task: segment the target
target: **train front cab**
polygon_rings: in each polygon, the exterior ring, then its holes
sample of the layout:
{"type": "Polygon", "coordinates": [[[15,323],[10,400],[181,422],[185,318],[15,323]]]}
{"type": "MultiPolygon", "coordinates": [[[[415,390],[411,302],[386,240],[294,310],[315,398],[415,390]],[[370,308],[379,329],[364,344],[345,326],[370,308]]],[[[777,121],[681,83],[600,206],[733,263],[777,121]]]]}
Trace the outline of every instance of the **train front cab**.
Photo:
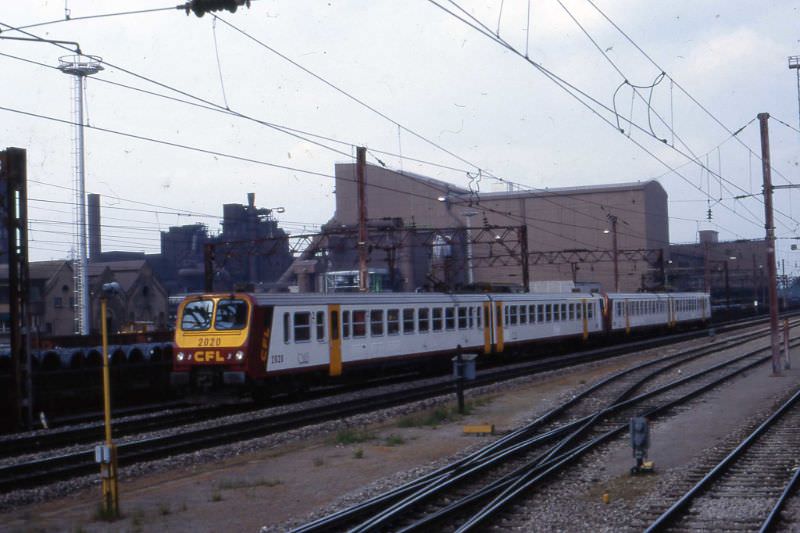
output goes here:
{"type": "Polygon", "coordinates": [[[271,309],[256,308],[248,296],[241,294],[191,296],[179,305],[175,336],[175,349],[173,370],[169,378],[173,387],[191,386],[200,390],[206,390],[223,385],[242,385],[253,374],[264,368],[269,344],[269,325],[271,321],[271,309]],[[257,339],[250,334],[260,333],[254,330],[252,324],[266,324],[257,339]]]}

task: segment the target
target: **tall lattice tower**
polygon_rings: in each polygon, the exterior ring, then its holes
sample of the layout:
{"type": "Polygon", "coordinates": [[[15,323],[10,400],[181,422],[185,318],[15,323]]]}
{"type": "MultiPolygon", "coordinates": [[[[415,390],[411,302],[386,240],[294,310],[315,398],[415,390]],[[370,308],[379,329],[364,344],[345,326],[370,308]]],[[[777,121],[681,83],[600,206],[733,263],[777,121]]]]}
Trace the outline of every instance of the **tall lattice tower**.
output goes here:
{"type": "Polygon", "coordinates": [[[84,145],[84,102],[85,78],[102,70],[102,58],[77,53],[77,54],[59,58],[59,70],[74,77],[72,96],[74,131],[73,147],[74,165],[73,185],[75,201],[73,218],[76,230],[73,235],[74,242],[77,253],[74,260],[75,320],[74,332],[86,336],[90,331],[90,307],[88,277],[86,206],[84,145]]]}

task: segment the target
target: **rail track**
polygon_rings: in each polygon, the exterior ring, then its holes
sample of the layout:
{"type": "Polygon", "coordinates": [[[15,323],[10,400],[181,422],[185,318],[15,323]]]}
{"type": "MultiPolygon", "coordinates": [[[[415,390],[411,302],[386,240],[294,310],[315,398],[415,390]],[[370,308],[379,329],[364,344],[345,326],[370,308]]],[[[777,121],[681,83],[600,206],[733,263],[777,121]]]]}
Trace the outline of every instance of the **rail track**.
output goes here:
{"type": "MultiPolygon", "coordinates": [[[[148,438],[132,439],[118,444],[119,464],[124,467],[135,463],[276,433],[304,426],[342,418],[445,394],[452,390],[452,383],[447,378],[423,385],[407,387],[391,393],[378,393],[367,398],[363,397],[329,406],[300,408],[278,415],[251,416],[234,422],[223,422],[200,428],[188,427],[175,434],[148,438]]],[[[83,449],[42,458],[36,457],[5,458],[0,469],[0,492],[27,487],[33,487],[61,480],[94,473],[98,470],[90,450],[83,449]]],[[[595,359],[601,355],[608,357],[609,349],[588,351],[568,358],[561,357],[524,364],[518,364],[482,372],[470,386],[478,386],[518,377],[526,373],[540,372],[595,359]]],[[[737,336],[678,354],[674,358],[683,362],[706,355],[725,346],[743,342],[764,334],[763,330],[737,336]]],[[[660,345],[656,339],[631,343],[638,349],[660,345]]],[[[92,441],[96,442],[101,434],[99,428],[93,428],[94,434],[92,441]]],[[[148,424],[164,425],[164,420],[148,424]]],[[[170,425],[174,428],[175,422],[171,420],[170,425]]],[[[130,431],[139,431],[132,427],[130,431]]]]}
{"type": "Polygon", "coordinates": [[[569,402],[552,410],[530,424],[498,440],[480,451],[407,484],[355,506],[322,518],[296,529],[295,533],[346,529],[350,531],[422,531],[434,529],[465,531],[485,528],[511,512],[514,504],[557,474],[575,465],[587,452],[598,448],[627,431],[629,418],[635,415],[652,419],[680,406],[744,372],[769,360],[769,349],[764,346],[696,371],[678,380],[664,383],[665,373],[677,364],[685,365],[690,358],[673,357],[666,361],[653,361],[616,374],[596,384],[569,402]],[[598,408],[599,397],[604,398],[606,405],[598,408]]]}
{"type": "Polygon", "coordinates": [[[796,492],[800,467],[797,450],[800,446],[800,410],[798,406],[800,395],[799,390],[769,417],[697,483],[657,518],[647,529],[648,533],[663,531],[704,531],[723,530],[771,531],[780,524],[781,511],[789,497],[796,492]]]}
{"type": "MultiPolygon", "coordinates": [[[[116,419],[112,422],[114,439],[155,431],[188,423],[214,419],[255,411],[263,407],[246,401],[207,405],[199,405],[178,401],[133,408],[115,410],[116,419]]],[[[22,454],[40,453],[57,448],[95,442],[103,432],[102,413],[89,414],[83,413],[67,418],[60,418],[52,422],[50,430],[0,436],[0,457],[10,457],[22,454]]],[[[701,330],[636,341],[528,362],[513,366],[514,371],[522,374],[563,368],[595,359],[606,358],[679,342],[708,334],[701,330]]],[[[376,379],[357,385],[351,384],[315,390],[306,394],[308,400],[398,382],[406,382],[420,379],[416,372],[404,376],[376,379]]],[[[750,325],[761,321],[744,320],[728,323],[719,327],[718,333],[739,329],[744,325],[750,325]]],[[[273,400],[273,406],[291,402],[288,398],[273,400]]],[[[503,379],[503,375],[497,375],[497,379],[503,379]]]]}

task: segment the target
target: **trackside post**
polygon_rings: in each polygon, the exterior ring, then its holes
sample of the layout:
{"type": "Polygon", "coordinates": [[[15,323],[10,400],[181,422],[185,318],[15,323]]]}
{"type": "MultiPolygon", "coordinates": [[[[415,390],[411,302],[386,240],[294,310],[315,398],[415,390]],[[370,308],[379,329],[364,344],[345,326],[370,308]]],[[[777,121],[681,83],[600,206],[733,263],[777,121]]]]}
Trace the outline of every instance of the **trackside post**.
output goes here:
{"type": "Polygon", "coordinates": [[[95,459],[100,466],[103,499],[102,503],[104,516],[113,520],[119,516],[119,505],[117,475],[117,450],[112,440],[111,421],[110,386],[109,358],[107,336],[107,303],[108,297],[117,294],[120,289],[119,283],[113,282],[102,285],[101,302],[101,326],[103,357],[103,389],[105,429],[105,444],[95,447],[95,459]]]}

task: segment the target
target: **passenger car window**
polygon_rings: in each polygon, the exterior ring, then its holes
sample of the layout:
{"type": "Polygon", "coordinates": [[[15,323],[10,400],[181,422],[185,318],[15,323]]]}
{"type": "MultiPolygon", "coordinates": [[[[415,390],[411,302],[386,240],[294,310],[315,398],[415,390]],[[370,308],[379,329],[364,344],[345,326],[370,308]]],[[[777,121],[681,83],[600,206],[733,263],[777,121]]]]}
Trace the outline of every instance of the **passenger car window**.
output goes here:
{"type": "Polygon", "coordinates": [[[294,323],[294,342],[305,342],[310,340],[311,330],[311,326],[310,322],[311,314],[310,312],[296,312],[293,317],[294,323]]]}
{"type": "Polygon", "coordinates": [[[383,310],[371,310],[370,314],[371,336],[382,336],[384,328],[383,319],[384,314],[383,310]]]}
{"type": "Polygon", "coordinates": [[[366,337],[366,310],[357,310],[352,312],[353,323],[352,328],[352,332],[354,337],[366,337]]]}
{"type": "Polygon", "coordinates": [[[387,312],[387,335],[395,335],[399,334],[400,325],[399,318],[399,309],[389,309],[387,312]]]}
{"type": "Polygon", "coordinates": [[[325,341],[325,315],[324,311],[316,311],[316,339],[321,342],[325,341]]]}
{"type": "Polygon", "coordinates": [[[414,316],[414,309],[403,309],[403,332],[406,334],[411,334],[415,332],[414,323],[415,323],[414,316]]]}

